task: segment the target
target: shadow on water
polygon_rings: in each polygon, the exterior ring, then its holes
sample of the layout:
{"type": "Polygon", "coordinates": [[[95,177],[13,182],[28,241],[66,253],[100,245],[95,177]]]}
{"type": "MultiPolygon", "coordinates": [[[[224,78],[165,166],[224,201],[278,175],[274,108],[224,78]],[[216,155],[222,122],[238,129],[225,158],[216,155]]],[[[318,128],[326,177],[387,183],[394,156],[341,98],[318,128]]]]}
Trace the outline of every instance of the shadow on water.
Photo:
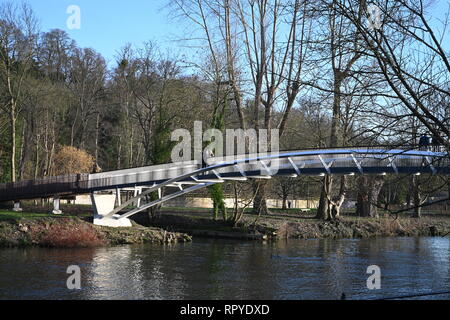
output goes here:
{"type": "MultiPolygon", "coordinates": [[[[0,299],[270,299],[339,299],[344,291],[348,299],[370,299],[433,291],[450,290],[450,238],[382,238],[357,240],[292,240],[267,243],[200,239],[193,242],[168,246],[155,245],[125,246],[105,248],[73,249],[49,249],[37,248],[0,250],[0,299]],[[68,276],[66,272],[68,265],[79,265],[82,273],[81,290],[69,291],[66,286],[68,276]],[[367,268],[371,265],[378,265],[381,269],[381,290],[367,290],[367,268]]],[[[449,299],[449,295],[429,298],[449,299]]]]}

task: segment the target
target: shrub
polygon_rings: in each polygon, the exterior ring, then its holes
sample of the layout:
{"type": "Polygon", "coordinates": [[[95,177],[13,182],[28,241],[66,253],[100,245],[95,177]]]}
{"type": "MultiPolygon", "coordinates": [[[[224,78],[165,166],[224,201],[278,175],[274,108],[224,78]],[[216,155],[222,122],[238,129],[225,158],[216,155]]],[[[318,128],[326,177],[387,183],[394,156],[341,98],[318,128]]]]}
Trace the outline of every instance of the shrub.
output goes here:
{"type": "Polygon", "coordinates": [[[54,174],[57,175],[75,174],[86,173],[91,173],[93,170],[95,162],[93,157],[84,150],[78,149],[74,147],[68,146],[62,146],[55,156],[54,165],[54,174]]]}
{"type": "Polygon", "coordinates": [[[81,247],[92,247],[105,245],[106,241],[101,237],[93,227],[86,224],[75,225],[71,224],[66,225],[58,224],[53,224],[47,229],[40,241],[40,245],[51,247],[62,247],[66,248],[81,247]]]}

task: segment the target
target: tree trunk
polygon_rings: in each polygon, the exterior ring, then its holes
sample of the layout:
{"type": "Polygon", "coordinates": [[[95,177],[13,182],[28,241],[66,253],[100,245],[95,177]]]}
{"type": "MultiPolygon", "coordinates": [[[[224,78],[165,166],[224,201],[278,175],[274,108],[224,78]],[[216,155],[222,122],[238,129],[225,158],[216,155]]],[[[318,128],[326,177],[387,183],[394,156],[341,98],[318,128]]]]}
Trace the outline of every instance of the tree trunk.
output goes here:
{"type": "Polygon", "coordinates": [[[417,218],[421,218],[421,203],[422,205],[421,201],[422,201],[420,192],[419,187],[418,178],[417,176],[413,176],[412,181],[413,196],[414,212],[414,217],[417,218]]]}
{"type": "Polygon", "coordinates": [[[378,177],[361,176],[358,180],[359,180],[359,187],[357,197],[357,214],[362,217],[378,217],[377,204],[379,194],[383,185],[384,181],[382,178],[378,177]]]}
{"type": "Polygon", "coordinates": [[[40,160],[39,153],[39,147],[40,135],[37,135],[35,141],[35,160],[34,175],[34,179],[37,179],[39,170],[39,164],[40,160]]]}
{"type": "Polygon", "coordinates": [[[218,217],[218,213],[219,209],[218,210],[218,205],[214,200],[213,202],[213,220],[216,221],[217,221],[218,217]]]}
{"type": "Polygon", "coordinates": [[[121,140],[122,136],[120,134],[119,136],[118,143],[118,147],[116,163],[117,163],[117,168],[120,169],[122,168],[121,160],[122,146],[121,140]]]}
{"type": "Polygon", "coordinates": [[[324,178],[323,183],[323,185],[320,198],[319,205],[316,216],[317,219],[328,220],[331,218],[331,214],[330,216],[331,210],[331,205],[327,198],[327,194],[329,195],[332,188],[333,178],[329,175],[328,175],[324,178]]]}
{"type": "Polygon", "coordinates": [[[30,140],[28,136],[27,124],[26,121],[23,124],[21,136],[20,150],[19,154],[20,154],[19,162],[18,175],[18,179],[21,180],[23,179],[25,172],[25,162],[27,158],[28,150],[28,144],[30,140]]]}
{"type": "Polygon", "coordinates": [[[255,198],[253,202],[253,213],[256,214],[260,215],[265,214],[270,214],[270,212],[267,207],[266,197],[267,189],[267,182],[266,180],[262,180],[254,183],[254,188],[256,191],[258,183],[259,185],[259,189],[257,190],[255,198]]]}
{"type": "Polygon", "coordinates": [[[11,153],[10,157],[11,165],[11,182],[16,182],[16,118],[15,111],[16,105],[14,99],[12,99],[11,102],[10,118],[11,132],[11,153]]]}
{"type": "Polygon", "coordinates": [[[287,208],[287,198],[285,197],[283,197],[282,202],[282,210],[286,210],[287,208]]]}
{"type": "Polygon", "coordinates": [[[95,141],[95,165],[98,165],[98,147],[99,139],[100,121],[100,115],[101,114],[97,113],[96,120],[96,124],[95,141]]]}

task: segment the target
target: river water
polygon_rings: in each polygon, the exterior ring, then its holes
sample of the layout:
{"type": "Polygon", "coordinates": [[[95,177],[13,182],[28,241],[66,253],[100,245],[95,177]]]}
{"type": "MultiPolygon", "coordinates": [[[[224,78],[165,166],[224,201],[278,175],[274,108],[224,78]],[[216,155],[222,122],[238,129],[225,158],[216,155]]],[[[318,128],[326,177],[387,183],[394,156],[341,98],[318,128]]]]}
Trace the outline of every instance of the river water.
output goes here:
{"type": "MultiPolygon", "coordinates": [[[[197,239],[191,243],[168,245],[133,245],[105,248],[73,249],[47,249],[39,248],[17,249],[0,249],[0,299],[234,299],[339,299],[343,291],[349,299],[369,299],[436,291],[450,291],[450,238],[389,238],[354,240],[293,240],[270,243],[197,239]],[[367,267],[375,264],[381,269],[381,290],[371,290],[367,289],[367,267]],[[68,278],[67,269],[69,265],[79,265],[81,272],[81,290],[68,290],[66,283],[68,278]]],[[[429,297],[425,299],[450,299],[449,294],[429,297]]]]}

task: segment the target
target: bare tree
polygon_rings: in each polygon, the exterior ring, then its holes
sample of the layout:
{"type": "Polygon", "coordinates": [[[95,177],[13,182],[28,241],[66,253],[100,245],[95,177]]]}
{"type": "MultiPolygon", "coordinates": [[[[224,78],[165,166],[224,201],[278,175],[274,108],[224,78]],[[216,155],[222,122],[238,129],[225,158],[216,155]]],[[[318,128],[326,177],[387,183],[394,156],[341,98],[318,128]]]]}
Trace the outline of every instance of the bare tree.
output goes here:
{"type": "MultiPolygon", "coordinates": [[[[380,27],[375,27],[371,24],[359,19],[360,10],[354,1],[346,1],[339,4],[339,12],[350,20],[357,29],[360,36],[370,53],[366,56],[373,58],[392,93],[413,117],[417,118],[423,126],[429,132],[444,146],[449,149],[450,133],[448,103],[450,95],[450,62],[444,46],[445,34],[448,23],[448,20],[441,21],[442,29],[434,29],[426,7],[433,5],[422,0],[405,1],[380,0],[373,2],[380,14],[380,27]],[[436,30],[441,30],[441,34],[436,30]]],[[[366,17],[371,18],[367,12],[366,17]]]]}
{"type": "MultiPolygon", "coordinates": [[[[315,17],[322,16],[326,18],[319,18],[327,27],[323,29],[323,34],[319,36],[319,52],[322,51],[326,54],[320,61],[315,62],[320,65],[321,61],[330,62],[331,70],[331,80],[332,108],[331,128],[328,145],[330,147],[344,146],[348,144],[348,132],[351,120],[348,112],[344,113],[345,98],[349,99],[343,93],[344,86],[348,86],[357,72],[356,67],[358,61],[362,56],[362,50],[360,40],[353,26],[343,15],[339,14],[338,7],[341,0],[321,1],[318,8],[313,9],[315,17]]],[[[324,219],[329,219],[338,216],[340,208],[345,198],[345,183],[346,176],[341,176],[340,181],[339,193],[336,197],[332,196],[333,184],[333,177],[328,175],[324,178],[322,194],[317,214],[317,218],[324,219]]],[[[360,7],[357,19],[363,19],[363,9],[360,7]]]]}
{"type": "Polygon", "coordinates": [[[21,114],[23,91],[24,84],[31,69],[33,64],[34,51],[37,34],[34,14],[29,6],[24,3],[18,5],[8,2],[0,5],[0,79],[3,93],[0,106],[3,111],[8,114],[9,119],[10,141],[10,164],[11,168],[10,173],[10,178],[12,182],[16,182],[16,151],[17,147],[16,143],[16,131],[17,121],[21,114]]]}
{"type": "MultiPolygon", "coordinates": [[[[217,52],[226,52],[225,73],[234,98],[233,104],[238,115],[239,127],[244,128],[269,129],[280,128],[280,135],[284,133],[286,121],[301,89],[300,79],[304,71],[303,66],[307,52],[308,26],[305,14],[309,1],[267,0],[246,1],[224,0],[173,0],[172,4],[183,17],[187,17],[205,35],[204,47],[217,59],[217,52]],[[278,119],[274,119],[274,111],[277,107],[283,111],[278,119]]],[[[266,212],[267,208],[265,200],[266,186],[265,181],[259,183],[258,193],[254,202],[254,210],[266,212]]]]}
{"type": "Polygon", "coordinates": [[[251,205],[254,200],[256,195],[258,192],[258,183],[256,189],[255,189],[253,185],[249,183],[243,183],[233,182],[234,204],[234,211],[233,215],[230,220],[233,224],[235,226],[240,222],[243,216],[246,209],[251,205]]]}
{"type": "Polygon", "coordinates": [[[68,85],[74,97],[74,107],[71,111],[71,125],[70,142],[72,147],[76,145],[82,149],[85,149],[87,135],[90,129],[96,125],[93,122],[104,97],[105,91],[106,69],[106,64],[103,58],[98,53],[91,49],[83,49],[75,48],[70,57],[70,81],[68,85]]]}

